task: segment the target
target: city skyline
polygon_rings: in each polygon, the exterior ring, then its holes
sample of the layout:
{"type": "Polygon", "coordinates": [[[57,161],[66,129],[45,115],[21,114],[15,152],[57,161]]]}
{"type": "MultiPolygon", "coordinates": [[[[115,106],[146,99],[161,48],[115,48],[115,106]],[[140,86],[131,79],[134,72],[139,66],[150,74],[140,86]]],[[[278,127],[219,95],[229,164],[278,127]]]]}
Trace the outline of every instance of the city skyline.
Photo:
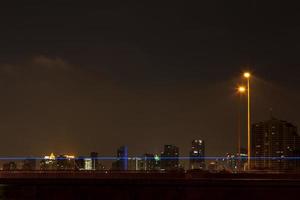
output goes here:
{"type": "Polygon", "coordinates": [[[0,15],[0,199],[141,199],[145,200],[166,199],[244,199],[294,199],[300,188],[300,58],[300,15],[298,3],[279,0],[266,1],[252,0],[150,1],[122,2],[110,1],[42,0],[1,1],[0,15]]]}
{"type": "Polygon", "coordinates": [[[122,146],[117,149],[116,156],[103,156],[96,152],[91,152],[89,156],[69,154],[56,154],[52,153],[48,156],[40,157],[0,157],[0,161],[8,161],[3,164],[2,170],[6,171],[15,170],[65,170],[78,171],[87,170],[112,172],[115,171],[146,171],[199,170],[213,172],[221,172],[240,173],[246,170],[250,170],[274,171],[282,172],[287,170],[291,172],[300,170],[300,137],[297,131],[297,127],[286,121],[275,118],[271,115],[269,120],[258,122],[251,124],[251,156],[247,155],[248,149],[241,149],[236,152],[231,153],[226,153],[226,155],[213,157],[205,155],[205,141],[197,139],[191,141],[190,152],[188,157],[181,154],[179,146],[171,145],[164,145],[163,150],[159,153],[148,152],[141,155],[131,155],[127,146],[122,146]],[[251,162],[251,170],[248,167],[251,162]]]}
{"type": "MultiPolygon", "coordinates": [[[[125,144],[118,148],[117,156],[104,155],[95,151],[91,151],[91,156],[85,156],[84,157],[85,153],[80,153],[76,155],[72,152],[63,152],[51,151],[50,156],[44,156],[40,157],[32,156],[4,156],[0,156],[0,160],[15,160],[34,159],[41,160],[56,155],[71,155],[75,158],[91,158],[107,160],[114,160],[121,156],[124,153],[118,153],[124,151],[125,151],[125,157],[132,158],[141,158],[148,154],[153,156],[161,154],[160,158],[169,158],[163,155],[165,150],[161,150],[157,152],[140,152],[135,155],[130,152],[128,146],[125,144]],[[120,150],[125,149],[127,150],[120,150]]],[[[257,141],[259,146],[264,145],[264,140],[262,135],[266,134],[262,130],[266,131],[270,136],[273,135],[273,131],[282,133],[282,130],[277,130],[277,125],[275,130],[272,125],[272,134],[268,128],[260,129],[259,134],[260,140],[254,139],[257,131],[257,127],[262,125],[270,127],[271,122],[279,122],[284,124],[288,124],[288,127],[292,127],[292,132],[294,136],[300,137],[298,131],[298,127],[291,123],[285,120],[279,119],[273,116],[272,110],[270,110],[270,119],[265,120],[258,122],[253,122],[249,125],[253,128],[251,128],[251,148],[254,148],[250,151],[257,156],[249,156],[254,159],[273,158],[281,158],[281,156],[276,156],[274,152],[273,155],[270,152],[268,157],[261,153],[258,157],[253,149],[256,149],[257,141]]],[[[177,151],[177,157],[180,159],[186,160],[201,159],[199,160],[207,158],[208,160],[221,159],[227,157],[223,155],[215,156],[205,156],[205,141],[201,139],[193,139],[191,143],[190,150],[188,153],[179,151],[180,147],[175,144],[164,144],[164,148],[174,147],[179,148],[175,151],[177,151]]],[[[278,137],[276,140],[277,142],[281,142],[285,145],[289,146],[293,144],[295,146],[291,149],[297,150],[299,144],[289,140],[287,137],[282,135],[280,139],[278,137]],[[284,143],[289,142],[289,145],[284,143]]],[[[247,148],[241,146],[237,151],[227,152],[223,152],[223,154],[234,154],[239,155],[243,151],[247,151],[247,148]]],[[[286,156],[283,157],[299,159],[298,154],[293,154],[286,156]]],[[[283,147],[276,147],[277,152],[283,147]]],[[[269,142],[267,138],[264,139],[269,142]]],[[[238,139],[238,135],[236,139],[238,139]]]]}

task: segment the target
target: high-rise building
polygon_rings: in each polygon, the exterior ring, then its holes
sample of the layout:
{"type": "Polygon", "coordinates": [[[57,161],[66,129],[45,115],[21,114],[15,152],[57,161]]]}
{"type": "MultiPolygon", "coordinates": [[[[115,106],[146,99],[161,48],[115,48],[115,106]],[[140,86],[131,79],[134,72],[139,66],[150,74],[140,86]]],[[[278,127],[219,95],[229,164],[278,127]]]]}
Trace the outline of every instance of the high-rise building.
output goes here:
{"type": "Polygon", "coordinates": [[[85,158],[82,156],[80,156],[76,158],[75,161],[75,169],[78,170],[85,170],[85,158]]]}
{"type": "Polygon", "coordinates": [[[27,159],[23,161],[22,166],[22,170],[27,170],[25,171],[30,170],[36,170],[36,160],[32,158],[28,159],[27,159]]]}
{"type": "Polygon", "coordinates": [[[291,170],[296,169],[297,162],[291,159],[287,159],[290,157],[297,156],[297,152],[299,152],[300,144],[300,138],[297,132],[297,127],[292,124],[288,122],[276,119],[272,117],[270,120],[256,123],[252,125],[251,144],[252,149],[251,153],[253,157],[251,161],[251,168],[257,169],[280,170],[291,170]]]}
{"type": "Polygon", "coordinates": [[[144,154],[141,158],[140,166],[140,170],[150,171],[155,170],[159,170],[160,168],[160,157],[157,155],[146,153],[147,154],[144,154]]]}
{"type": "Polygon", "coordinates": [[[50,156],[45,156],[43,160],[40,161],[40,169],[43,170],[74,170],[76,165],[75,160],[75,156],[71,155],[63,155],[55,156],[52,152],[50,156]]]}
{"type": "Polygon", "coordinates": [[[161,169],[168,170],[175,170],[179,169],[179,148],[177,146],[171,145],[166,145],[164,146],[164,150],[161,154],[161,169]]]}
{"type": "Polygon", "coordinates": [[[57,170],[57,162],[56,157],[53,152],[52,154],[51,152],[50,156],[45,156],[43,160],[40,161],[40,169],[43,170],[57,170]]]}
{"type": "Polygon", "coordinates": [[[231,153],[227,153],[223,158],[219,160],[219,164],[221,164],[224,170],[234,173],[232,172],[239,172],[244,170],[244,166],[247,161],[247,154],[242,154],[236,153],[238,154],[231,153]]]}
{"type": "Polygon", "coordinates": [[[75,156],[71,155],[59,155],[59,157],[58,155],[56,159],[57,161],[57,170],[74,170],[75,168],[75,156]]]}
{"type": "Polygon", "coordinates": [[[193,140],[192,143],[192,145],[190,153],[190,169],[204,169],[205,167],[205,144],[203,140],[193,140]]]}
{"type": "Polygon", "coordinates": [[[3,170],[8,171],[12,171],[17,170],[17,164],[15,162],[11,161],[7,163],[4,163],[3,166],[3,170]]]}
{"type": "Polygon", "coordinates": [[[127,146],[124,146],[120,147],[117,151],[117,159],[114,163],[113,161],[112,168],[114,170],[128,170],[128,148],[127,146]]]}
{"type": "Polygon", "coordinates": [[[142,160],[140,157],[130,157],[132,158],[128,158],[128,170],[135,171],[141,170],[141,164],[140,164],[142,160]]]}
{"type": "Polygon", "coordinates": [[[96,152],[91,152],[90,155],[92,162],[92,170],[98,170],[98,153],[96,152]]]}
{"type": "Polygon", "coordinates": [[[93,170],[93,160],[90,158],[85,158],[84,161],[84,170],[93,170]]]}

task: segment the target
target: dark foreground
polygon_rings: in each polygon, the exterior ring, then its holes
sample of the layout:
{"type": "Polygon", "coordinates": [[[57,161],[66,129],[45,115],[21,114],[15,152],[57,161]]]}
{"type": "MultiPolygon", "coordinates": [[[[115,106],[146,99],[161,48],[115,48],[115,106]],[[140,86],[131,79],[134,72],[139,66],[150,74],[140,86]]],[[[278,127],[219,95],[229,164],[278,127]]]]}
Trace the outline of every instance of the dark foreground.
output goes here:
{"type": "Polygon", "coordinates": [[[232,174],[174,173],[114,173],[60,172],[26,172],[0,172],[0,199],[105,199],[126,199],[130,200],[141,199],[145,200],[186,199],[266,199],[287,199],[299,196],[300,186],[300,176],[291,174],[232,174]]]}

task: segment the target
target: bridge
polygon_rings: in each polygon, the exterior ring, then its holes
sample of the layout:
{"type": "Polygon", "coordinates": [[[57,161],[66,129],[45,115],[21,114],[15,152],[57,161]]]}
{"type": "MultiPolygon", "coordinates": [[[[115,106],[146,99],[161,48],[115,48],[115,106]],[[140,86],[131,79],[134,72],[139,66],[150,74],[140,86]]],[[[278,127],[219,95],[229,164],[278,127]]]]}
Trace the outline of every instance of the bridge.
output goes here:
{"type": "Polygon", "coordinates": [[[133,172],[110,172],[106,171],[100,172],[94,171],[80,172],[76,171],[72,172],[68,171],[0,171],[0,198],[9,199],[90,199],[143,199],[147,200],[160,199],[252,199],[291,198],[298,193],[300,186],[300,175],[294,174],[259,174],[255,173],[233,174],[224,174],[172,172],[168,173],[151,172],[147,173],[133,172]]]}

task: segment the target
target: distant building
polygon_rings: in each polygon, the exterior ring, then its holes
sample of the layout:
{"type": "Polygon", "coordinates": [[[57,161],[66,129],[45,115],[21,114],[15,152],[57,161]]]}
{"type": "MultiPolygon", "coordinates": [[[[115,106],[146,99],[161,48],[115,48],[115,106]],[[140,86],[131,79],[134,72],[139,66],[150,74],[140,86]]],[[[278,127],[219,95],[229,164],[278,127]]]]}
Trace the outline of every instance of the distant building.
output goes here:
{"type": "Polygon", "coordinates": [[[247,158],[248,157],[247,153],[247,149],[243,148],[242,149],[241,147],[240,154],[238,153],[234,156],[236,156],[235,162],[236,162],[235,166],[236,165],[235,169],[238,171],[244,171],[246,170],[247,158]]]}
{"type": "Polygon", "coordinates": [[[56,170],[57,168],[57,164],[56,157],[53,152],[52,154],[51,152],[50,156],[45,156],[43,160],[40,161],[40,169],[43,170],[56,170]]]}
{"type": "Polygon", "coordinates": [[[79,157],[75,159],[75,169],[78,170],[85,170],[85,166],[84,159],[86,159],[82,156],[79,156],[79,157]]]}
{"type": "Polygon", "coordinates": [[[17,169],[17,164],[15,162],[11,161],[12,162],[4,163],[3,166],[3,170],[10,171],[18,170],[17,169]]]}
{"type": "Polygon", "coordinates": [[[242,148],[241,147],[240,153],[227,153],[222,159],[218,159],[219,166],[220,165],[222,165],[222,168],[227,171],[234,172],[240,172],[245,170],[245,165],[247,162],[247,158],[246,149],[242,148]]]}
{"type": "Polygon", "coordinates": [[[255,158],[251,160],[251,167],[255,169],[281,170],[295,170],[297,166],[297,161],[292,160],[288,160],[287,158],[297,156],[300,148],[300,138],[297,132],[297,127],[292,124],[288,122],[276,119],[272,117],[270,120],[256,123],[252,125],[251,144],[252,151],[250,156],[255,158]]]}
{"type": "Polygon", "coordinates": [[[140,170],[149,171],[155,170],[159,170],[160,168],[160,157],[158,155],[150,154],[144,154],[141,158],[140,166],[140,170]]]}
{"type": "Polygon", "coordinates": [[[136,171],[141,170],[141,163],[142,159],[138,157],[130,157],[132,158],[128,158],[128,170],[136,171]]]}
{"type": "Polygon", "coordinates": [[[85,158],[84,161],[84,170],[93,170],[93,160],[90,158],[85,158]]]}
{"type": "Polygon", "coordinates": [[[36,160],[34,159],[27,159],[23,161],[22,166],[22,170],[30,171],[31,170],[36,170],[36,160]]]}
{"type": "Polygon", "coordinates": [[[95,168],[95,164],[93,161],[94,160],[90,157],[80,157],[76,159],[75,162],[76,167],[74,167],[78,170],[104,170],[104,166],[102,166],[99,162],[96,166],[98,168],[95,168]]]}
{"type": "Polygon", "coordinates": [[[225,170],[232,172],[236,172],[244,170],[243,169],[242,165],[245,161],[246,160],[244,155],[242,153],[240,157],[238,154],[231,153],[227,153],[225,157],[222,159],[222,163],[225,170]]]}
{"type": "Polygon", "coordinates": [[[161,169],[168,170],[175,170],[179,169],[179,148],[177,146],[171,145],[166,145],[164,146],[164,150],[161,154],[161,169]]]}
{"type": "Polygon", "coordinates": [[[76,169],[75,156],[69,155],[63,155],[55,156],[52,152],[50,156],[45,156],[43,160],[41,160],[40,165],[40,169],[43,170],[74,170],[76,169]]]}
{"type": "Polygon", "coordinates": [[[92,170],[98,170],[98,153],[96,152],[91,152],[90,155],[92,162],[92,170]]]}
{"type": "Polygon", "coordinates": [[[219,166],[218,161],[209,161],[208,165],[207,166],[208,171],[212,173],[216,173],[220,171],[221,171],[219,166]]]}
{"type": "Polygon", "coordinates": [[[190,153],[190,169],[204,169],[205,167],[205,144],[203,140],[193,140],[192,143],[192,145],[190,153]]]}
{"type": "Polygon", "coordinates": [[[124,146],[120,147],[117,151],[117,159],[114,163],[113,161],[112,168],[114,170],[128,170],[128,147],[124,146]]]}
{"type": "Polygon", "coordinates": [[[57,160],[57,170],[75,170],[75,158],[74,156],[66,155],[61,155],[56,158],[57,160]]]}

